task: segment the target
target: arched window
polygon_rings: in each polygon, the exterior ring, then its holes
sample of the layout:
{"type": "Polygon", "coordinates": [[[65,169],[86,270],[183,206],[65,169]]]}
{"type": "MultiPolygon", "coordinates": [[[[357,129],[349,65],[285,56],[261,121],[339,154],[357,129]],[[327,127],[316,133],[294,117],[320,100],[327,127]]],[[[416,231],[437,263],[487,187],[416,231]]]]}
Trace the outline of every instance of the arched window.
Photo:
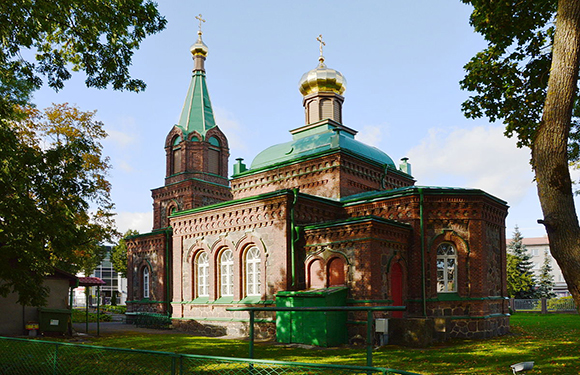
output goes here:
{"type": "Polygon", "coordinates": [[[261,264],[260,252],[257,247],[253,246],[246,252],[245,259],[245,270],[246,292],[246,296],[261,296],[261,272],[260,268],[261,264]]]}
{"type": "Polygon", "coordinates": [[[196,257],[195,264],[195,274],[196,278],[195,282],[196,288],[196,293],[195,297],[209,297],[209,258],[206,252],[202,252],[196,257]]]}
{"type": "Polygon", "coordinates": [[[231,250],[227,249],[221,253],[220,260],[220,297],[229,296],[233,296],[233,254],[231,250]]]}
{"type": "Polygon", "coordinates": [[[143,298],[147,300],[150,296],[150,276],[149,267],[145,266],[142,271],[142,286],[143,298]]]}
{"type": "Polygon", "coordinates": [[[323,265],[321,260],[317,259],[310,263],[309,272],[309,280],[310,288],[324,288],[324,283],[325,281],[323,265]]]}
{"type": "Polygon", "coordinates": [[[208,172],[215,174],[220,174],[221,158],[221,146],[219,140],[215,137],[210,137],[208,141],[210,145],[208,149],[208,172]]]}
{"type": "Polygon", "coordinates": [[[333,258],[330,262],[328,266],[328,287],[335,286],[344,285],[346,284],[345,269],[345,261],[341,258],[333,258]]]}
{"type": "Polygon", "coordinates": [[[457,252],[453,245],[449,243],[441,243],[437,249],[437,292],[457,292],[457,252]]]}

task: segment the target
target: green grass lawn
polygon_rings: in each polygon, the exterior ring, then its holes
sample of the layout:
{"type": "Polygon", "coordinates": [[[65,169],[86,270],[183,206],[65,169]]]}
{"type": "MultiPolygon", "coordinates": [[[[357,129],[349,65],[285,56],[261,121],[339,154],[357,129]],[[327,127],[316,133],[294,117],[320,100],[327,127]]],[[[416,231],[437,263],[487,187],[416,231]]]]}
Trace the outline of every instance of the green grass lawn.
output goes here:
{"type": "MultiPolygon", "coordinates": [[[[512,334],[488,340],[456,340],[424,349],[412,349],[389,345],[374,352],[372,365],[426,374],[511,374],[510,364],[525,361],[535,361],[535,369],[526,374],[580,374],[580,315],[560,314],[545,315],[520,313],[511,317],[512,334]]],[[[174,333],[162,334],[133,334],[113,335],[93,339],[89,344],[97,345],[215,356],[248,357],[248,341],[230,340],[192,336],[174,333]]],[[[291,348],[271,343],[265,344],[257,343],[255,349],[255,359],[355,365],[366,365],[366,347],[348,348],[331,348],[309,349],[291,348]]]]}

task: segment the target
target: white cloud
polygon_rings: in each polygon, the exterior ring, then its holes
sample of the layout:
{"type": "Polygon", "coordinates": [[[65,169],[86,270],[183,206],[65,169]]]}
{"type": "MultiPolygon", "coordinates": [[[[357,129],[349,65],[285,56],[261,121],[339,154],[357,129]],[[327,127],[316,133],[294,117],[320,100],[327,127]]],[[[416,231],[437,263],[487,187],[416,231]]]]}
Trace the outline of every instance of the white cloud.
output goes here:
{"type": "Polygon", "coordinates": [[[382,139],[383,131],[386,127],[377,125],[365,125],[359,133],[357,133],[356,139],[361,142],[375,147],[379,147],[382,139]]]}
{"type": "Polygon", "coordinates": [[[506,138],[503,134],[503,127],[481,126],[470,129],[455,129],[449,130],[431,129],[426,137],[422,139],[420,144],[412,149],[407,153],[412,163],[413,175],[418,181],[417,185],[427,185],[432,184],[450,186],[447,181],[460,181],[466,187],[478,188],[505,200],[510,204],[518,203],[533,186],[533,176],[529,162],[529,149],[518,149],[515,145],[515,140],[506,138]]]}
{"type": "Polygon", "coordinates": [[[123,160],[117,162],[115,166],[121,170],[127,173],[130,173],[134,171],[134,169],[127,161],[123,160]]]}
{"type": "Polygon", "coordinates": [[[147,212],[143,213],[139,212],[118,212],[115,219],[119,232],[124,233],[129,229],[137,230],[140,233],[147,233],[151,231],[153,223],[153,212],[147,212]]]}
{"type": "Polygon", "coordinates": [[[131,144],[135,142],[135,137],[131,134],[116,130],[107,130],[108,135],[107,140],[115,144],[117,146],[121,148],[124,148],[131,144]]]}
{"type": "Polygon", "coordinates": [[[241,126],[231,113],[223,109],[214,106],[214,112],[216,123],[222,131],[227,136],[229,145],[230,151],[235,150],[246,151],[248,147],[242,132],[243,131],[241,126]]]}

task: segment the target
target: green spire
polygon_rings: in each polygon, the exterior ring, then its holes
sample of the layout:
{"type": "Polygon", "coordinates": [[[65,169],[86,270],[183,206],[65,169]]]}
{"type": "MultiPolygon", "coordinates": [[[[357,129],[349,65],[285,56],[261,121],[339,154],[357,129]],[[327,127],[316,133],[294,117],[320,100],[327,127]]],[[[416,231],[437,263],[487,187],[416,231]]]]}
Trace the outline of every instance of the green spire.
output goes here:
{"type": "Polygon", "coordinates": [[[205,78],[205,71],[201,70],[195,70],[188,90],[182,112],[179,121],[177,125],[182,128],[184,132],[188,134],[194,131],[196,131],[203,135],[211,128],[216,126],[215,120],[205,78]]]}
{"type": "Polygon", "coordinates": [[[208,130],[216,126],[205,78],[205,71],[204,64],[208,50],[207,46],[202,41],[201,23],[203,20],[200,15],[198,19],[200,20],[200,29],[198,32],[198,38],[195,44],[191,46],[190,51],[192,54],[194,62],[194,69],[192,79],[187,94],[181,115],[177,125],[187,134],[197,130],[203,137],[208,130]]]}

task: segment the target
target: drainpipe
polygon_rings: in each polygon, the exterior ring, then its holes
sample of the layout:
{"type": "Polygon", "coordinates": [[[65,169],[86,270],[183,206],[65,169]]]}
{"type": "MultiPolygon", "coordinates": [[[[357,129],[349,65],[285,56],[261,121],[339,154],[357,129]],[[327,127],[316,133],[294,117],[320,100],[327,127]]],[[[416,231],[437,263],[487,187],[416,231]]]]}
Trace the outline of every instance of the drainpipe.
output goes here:
{"type": "Polygon", "coordinates": [[[296,285],[296,278],[295,249],[295,245],[298,240],[298,237],[296,229],[294,217],[294,207],[297,202],[298,194],[298,189],[293,189],[292,191],[293,197],[290,206],[290,220],[291,242],[291,286],[293,289],[296,285]]]}
{"type": "Polygon", "coordinates": [[[166,238],[165,251],[165,274],[166,278],[165,282],[166,288],[166,314],[171,317],[171,312],[170,289],[170,280],[169,253],[169,241],[173,238],[170,234],[171,228],[167,228],[165,231],[166,238]]]}
{"type": "Polygon", "coordinates": [[[418,189],[420,198],[420,213],[419,211],[420,219],[420,225],[421,247],[421,260],[422,294],[422,302],[423,316],[427,318],[426,297],[426,281],[425,258],[425,239],[424,216],[424,193],[423,188],[419,187],[418,189]]]}

